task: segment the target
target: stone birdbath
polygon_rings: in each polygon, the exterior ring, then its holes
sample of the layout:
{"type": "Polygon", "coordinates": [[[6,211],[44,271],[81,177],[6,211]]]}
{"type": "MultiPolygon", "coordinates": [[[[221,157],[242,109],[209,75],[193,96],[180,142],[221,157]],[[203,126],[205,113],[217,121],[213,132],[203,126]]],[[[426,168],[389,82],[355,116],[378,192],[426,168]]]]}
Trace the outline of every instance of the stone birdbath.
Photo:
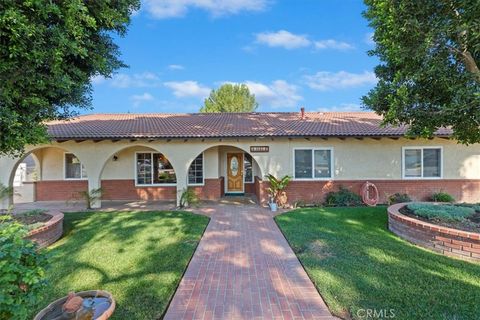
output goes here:
{"type": "Polygon", "coordinates": [[[91,290],[74,293],[70,293],[69,295],[54,301],[36,315],[34,320],[106,320],[113,314],[116,305],[113,297],[109,292],[101,290],[91,290]]]}

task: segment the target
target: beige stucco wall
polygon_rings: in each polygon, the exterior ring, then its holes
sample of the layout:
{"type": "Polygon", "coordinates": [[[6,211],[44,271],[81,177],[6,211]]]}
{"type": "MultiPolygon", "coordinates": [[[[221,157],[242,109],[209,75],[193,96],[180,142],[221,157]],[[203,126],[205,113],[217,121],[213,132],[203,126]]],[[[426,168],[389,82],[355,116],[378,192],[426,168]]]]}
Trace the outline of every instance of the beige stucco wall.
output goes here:
{"type": "Polygon", "coordinates": [[[309,141],[305,139],[280,139],[260,141],[246,140],[236,141],[207,141],[203,142],[196,140],[164,143],[154,142],[139,146],[129,141],[113,143],[107,141],[96,143],[87,141],[79,143],[67,142],[60,144],[54,144],[35,152],[41,163],[42,180],[63,180],[64,160],[64,153],[71,151],[79,155],[83,163],[88,162],[96,167],[103,168],[102,179],[132,179],[134,175],[135,152],[150,151],[159,151],[164,153],[170,160],[173,155],[176,161],[171,161],[175,167],[188,164],[199,154],[194,150],[204,151],[205,167],[205,178],[215,178],[225,175],[225,161],[227,152],[240,151],[235,146],[224,146],[230,144],[248,150],[251,145],[267,145],[271,148],[269,153],[256,153],[252,154],[258,163],[254,167],[254,174],[260,176],[261,171],[278,175],[293,174],[293,149],[298,148],[332,148],[334,153],[334,178],[342,180],[361,179],[402,179],[402,147],[411,146],[439,146],[443,148],[443,179],[480,179],[480,144],[466,146],[457,144],[452,140],[438,139],[429,140],[387,139],[376,140],[367,138],[360,140],[350,138],[343,140],[332,138],[327,140],[321,139],[313,139],[309,141]],[[117,155],[118,160],[113,162],[113,155],[117,155]],[[215,144],[224,145],[210,147],[215,144]]]}
{"type": "Polygon", "coordinates": [[[41,150],[41,156],[42,180],[60,180],[64,179],[64,155],[66,151],[64,149],[56,148],[50,147],[52,148],[46,148],[41,150]]]}
{"type": "MultiPolygon", "coordinates": [[[[335,138],[306,140],[302,138],[289,139],[285,138],[266,139],[214,139],[201,141],[201,139],[177,140],[137,141],[123,140],[114,143],[108,140],[95,143],[91,141],[55,143],[50,145],[27,147],[27,151],[35,150],[41,164],[42,180],[63,179],[63,154],[65,150],[75,153],[86,167],[88,173],[89,189],[100,186],[100,179],[131,179],[134,175],[134,151],[155,150],[164,154],[174,166],[177,176],[177,188],[181,189],[185,188],[188,167],[192,160],[201,152],[205,151],[205,178],[215,178],[225,174],[224,157],[228,150],[225,146],[234,146],[247,151],[253,146],[270,146],[269,153],[252,153],[253,157],[257,163],[255,175],[260,176],[270,173],[279,176],[293,174],[293,148],[311,147],[316,148],[328,147],[334,149],[334,180],[371,179],[402,179],[402,146],[439,146],[443,148],[443,179],[480,179],[480,143],[468,146],[460,145],[452,141],[438,138],[430,140],[409,140],[404,138],[396,140],[385,138],[378,140],[367,138],[360,140],[349,138],[343,140],[335,138]],[[120,158],[113,163],[112,158],[115,154],[120,158]]],[[[12,173],[19,159],[14,159],[3,157],[0,161],[0,182],[6,185],[11,183],[12,173]]]]}

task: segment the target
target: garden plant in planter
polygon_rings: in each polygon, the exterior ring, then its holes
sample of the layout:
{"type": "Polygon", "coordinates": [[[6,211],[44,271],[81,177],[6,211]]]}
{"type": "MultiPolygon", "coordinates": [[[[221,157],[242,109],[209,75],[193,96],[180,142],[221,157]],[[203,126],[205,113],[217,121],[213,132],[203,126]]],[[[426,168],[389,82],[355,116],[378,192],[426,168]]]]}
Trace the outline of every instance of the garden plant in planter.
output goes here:
{"type": "Polygon", "coordinates": [[[291,177],[287,175],[280,179],[278,179],[271,174],[269,174],[266,176],[269,182],[270,186],[267,190],[269,194],[269,205],[272,211],[276,211],[278,206],[282,208],[286,206],[288,200],[285,189],[286,189],[291,179],[291,177]]]}

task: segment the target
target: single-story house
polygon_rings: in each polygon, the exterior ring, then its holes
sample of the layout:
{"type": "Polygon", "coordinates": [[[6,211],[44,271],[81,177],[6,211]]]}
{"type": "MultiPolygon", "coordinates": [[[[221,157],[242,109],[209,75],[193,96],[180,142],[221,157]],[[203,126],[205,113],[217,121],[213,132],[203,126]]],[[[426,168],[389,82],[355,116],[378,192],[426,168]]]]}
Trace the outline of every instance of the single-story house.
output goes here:
{"type": "MultiPolygon", "coordinates": [[[[261,204],[268,200],[266,174],[272,174],[279,177],[289,175],[293,177],[287,191],[289,201],[321,202],[326,194],[342,185],[358,192],[365,181],[373,182],[378,188],[381,202],[394,193],[406,193],[415,199],[421,200],[438,191],[449,192],[459,201],[480,202],[480,144],[462,145],[451,139],[451,129],[438,129],[433,139],[409,139],[405,137],[406,127],[381,127],[381,117],[371,112],[302,112],[180,114],[94,114],[81,116],[65,121],[48,122],[48,131],[52,139],[50,144],[27,146],[25,156],[30,155],[35,159],[36,167],[34,194],[34,201],[68,201],[83,191],[103,187],[103,200],[149,200],[178,199],[182,190],[192,187],[201,199],[217,199],[229,194],[236,195],[253,194],[261,204]]],[[[1,157],[0,162],[0,183],[12,186],[17,168],[24,158],[1,157]]],[[[12,198],[2,202],[3,208],[12,203],[12,198]]],[[[93,205],[100,207],[100,201],[93,205]]]]}

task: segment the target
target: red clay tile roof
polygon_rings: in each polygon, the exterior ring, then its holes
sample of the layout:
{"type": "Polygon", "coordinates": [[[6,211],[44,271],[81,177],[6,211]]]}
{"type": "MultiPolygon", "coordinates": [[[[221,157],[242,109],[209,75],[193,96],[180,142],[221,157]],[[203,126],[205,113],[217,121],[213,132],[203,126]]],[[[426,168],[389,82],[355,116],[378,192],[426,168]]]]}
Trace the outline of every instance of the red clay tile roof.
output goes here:
{"type": "MultiPolygon", "coordinates": [[[[133,138],[217,138],[240,137],[327,137],[400,136],[405,135],[406,127],[381,127],[381,117],[372,112],[306,112],[303,121],[299,112],[270,112],[266,113],[224,113],[172,114],[99,114],[85,115],[64,121],[53,121],[48,123],[48,130],[53,139],[59,140],[78,139],[110,139],[133,138]]],[[[451,136],[451,130],[443,128],[436,131],[438,136],[451,136]]]]}

